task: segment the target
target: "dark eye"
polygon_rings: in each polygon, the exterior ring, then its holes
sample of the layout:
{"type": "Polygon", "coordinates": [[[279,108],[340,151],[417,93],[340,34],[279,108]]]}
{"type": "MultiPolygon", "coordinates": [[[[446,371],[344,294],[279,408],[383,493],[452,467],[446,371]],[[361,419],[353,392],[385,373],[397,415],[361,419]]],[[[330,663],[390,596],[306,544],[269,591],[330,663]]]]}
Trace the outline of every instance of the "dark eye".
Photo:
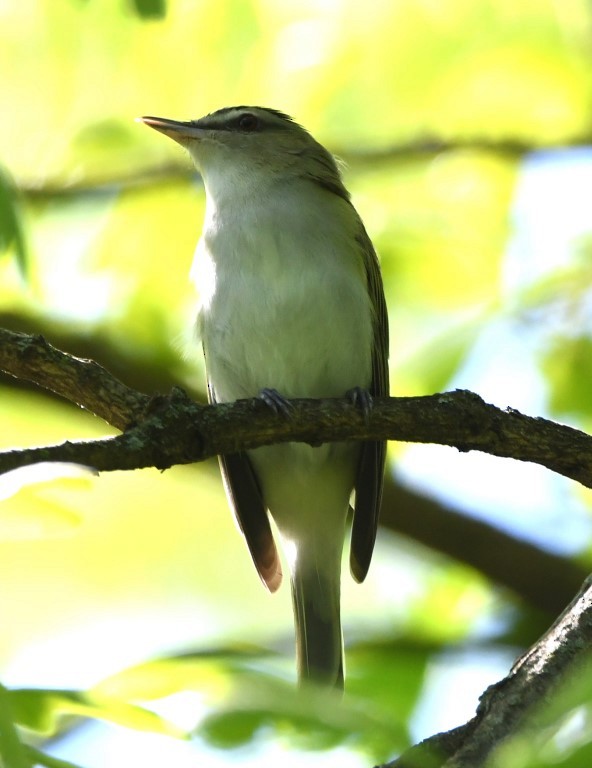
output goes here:
{"type": "Polygon", "coordinates": [[[247,132],[251,132],[256,131],[259,127],[259,120],[255,115],[251,114],[245,114],[240,117],[238,121],[238,126],[240,130],[247,132]]]}

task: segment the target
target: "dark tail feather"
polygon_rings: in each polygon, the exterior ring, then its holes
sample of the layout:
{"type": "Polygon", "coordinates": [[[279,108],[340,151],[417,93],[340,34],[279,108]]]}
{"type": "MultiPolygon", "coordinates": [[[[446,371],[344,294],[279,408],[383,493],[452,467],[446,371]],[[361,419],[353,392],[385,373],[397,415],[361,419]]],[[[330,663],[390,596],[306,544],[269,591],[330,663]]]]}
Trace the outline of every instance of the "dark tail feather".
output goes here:
{"type": "Polygon", "coordinates": [[[299,682],[310,681],[334,687],[342,691],[344,682],[343,645],[340,617],[340,574],[326,574],[319,571],[315,564],[301,562],[297,559],[291,581],[295,623],[297,663],[299,682]]]}

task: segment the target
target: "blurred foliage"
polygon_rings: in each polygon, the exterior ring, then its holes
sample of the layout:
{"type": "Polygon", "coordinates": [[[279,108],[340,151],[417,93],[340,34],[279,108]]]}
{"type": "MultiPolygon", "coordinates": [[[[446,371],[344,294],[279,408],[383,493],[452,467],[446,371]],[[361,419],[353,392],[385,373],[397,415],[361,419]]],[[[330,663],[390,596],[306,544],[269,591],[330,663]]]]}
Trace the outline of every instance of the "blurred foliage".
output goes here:
{"type": "Polygon", "coordinates": [[[25,240],[21,215],[21,200],[16,188],[5,170],[0,169],[0,252],[4,253],[10,251],[14,254],[17,264],[23,274],[26,268],[26,251],[25,240]]]}
{"type": "Polygon", "coordinates": [[[33,689],[17,689],[10,692],[10,706],[16,722],[23,727],[47,735],[55,734],[59,718],[68,715],[108,719],[131,728],[153,732],[162,732],[178,736],[184,735],[178,730],[153,713],[139,707],[115,700],[97,698],[90,693],[79,693],[74,691],[33,689]]]}
{"type": "MultiPolygon", "coordinates": [[[[190,329],[194,300],[186,277],[203,215],[203,189],[180,148],[132,121],[143,113],[188,119],[231,103],[268,105],[286,110],[347,161],[346,180],[381,257],[391,321],[393,392],[417,395],[475,381],[463,377],[480,349],[477,369],[503,359],[511,335],[525,352],[504,362],[503,375],[518,386],[522,364],[536,372],[537,408],[591,428],[590,227],[566,244],[554,232],[592,193],[592,186],[566,191],[534,176],[528,197],[550,186],[549,196],[533,214],[519,206],[525,177],[560,145],[590,143],[592,10],[586,0],[376,0],[362,4],[353,0],[6,0],[0,4],[0,163],[0,325],[39,332],[68,350],[92,357],[147,393],[178,383],[204,398],[202,363],[190,329]],[[438,153],[424,149],[431,140],[447,143],[438,153]]],[[[382,760],[416,738],[425,689],[446,645],[485,639],[492,647],[520,618],[518,609],[474,572],[395,538],[382,541],[368,581],[358,588],[343,578],[349,688],[341,706],[323,694],[299,697],[285,680],[293,678],[289,595],[269,597],[262,590],[228,512],[215,467],[209,466],[81,478],[39,476],[6,502],[0,515],[0,613],[0,676],[10,688],[0,695],[0,753],[8,766],[64,763],[22,747],[12,721],[67,735],[80,716],[102,717],[131,726],[198,734],[198,749],[267,743],[318,750],[347,747],[361,764],[382,760]]],[[[111,433],[93,417],[53,398],[0,381],[1,448],[95,437],[111,433]]],[[[582,728],[563,753],[553,752],[553,765],[589,765],[590,728],[582,728]]],[[[547,765],[544,750],[514,748],[511,766],[547,765]]],[[[562,704],[566,714],[590,699],[588,691],[562,704]]],[[[569,489],[588,510],[591,496],[569,489]]]]}

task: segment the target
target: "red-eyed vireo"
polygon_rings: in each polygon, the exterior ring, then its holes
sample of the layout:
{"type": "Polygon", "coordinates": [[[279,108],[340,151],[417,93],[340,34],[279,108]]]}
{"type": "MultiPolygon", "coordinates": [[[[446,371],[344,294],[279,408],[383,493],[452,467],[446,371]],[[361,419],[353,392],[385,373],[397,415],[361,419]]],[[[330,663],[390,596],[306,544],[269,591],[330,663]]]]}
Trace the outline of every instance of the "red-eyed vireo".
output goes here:
{"type": "MultiPolygon", "coordinates": [[[[202,176],[206,192],[205,220],[192,271],[200,296],[197,325],[204,349],[210,402],[224,402],[259,396],[278,411],[287,410],[287,399],[337,397],[348,393],[366,408],[372,395],[388,395],[388,324],[380,270],[374,248],[344,186],[336,161],[307,131],[282,112],[264,107],[228,107],[187,123],[151,116],[140,120],[185,146],[202,176]]],[[[350,496],[355,489],[350,565],[355,580],[362,581],[368,570],[374,544],[381,496],[385,451],[384,442],[340,442],[314,447],[301,443],[275,445],[219,458],[226,491],[262,581],[274,592],[283,576],[267,513],[276,521],[290,565],[299,677],[342,687],[344,674],[340,612],[340,568],[350,496]]]]}

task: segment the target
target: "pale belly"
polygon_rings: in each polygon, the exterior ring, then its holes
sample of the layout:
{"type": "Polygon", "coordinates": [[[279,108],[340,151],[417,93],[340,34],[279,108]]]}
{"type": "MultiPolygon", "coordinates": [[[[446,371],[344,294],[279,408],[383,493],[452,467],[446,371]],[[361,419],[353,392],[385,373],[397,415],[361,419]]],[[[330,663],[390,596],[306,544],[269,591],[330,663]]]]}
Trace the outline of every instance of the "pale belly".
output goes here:
{"type": "MultiPolygon", "coordinates": [[[[263,388],[274,389],[287,398],[341,397],[353,387],[369,388],[371,381],[373,334],[373,312],[359,253],[351,248],[352,239],[344,239],[341,251],[326,234],[327,220],[321,220],[316,231],[301,229],[284,235],[280,226],[269,227],[269,232],[252,236],[252,229],[240,231],[230,244],[231,231],[227,230],[215,262],[202,242],[195,277],[204,276],[209,289],[203,292],[199,326],[205,352],[208,381],[217,403],[258,396],[263,388]]],[[[359,445],[355,443],[331,443],[314,448],[301,442],[259,448],[248,453],[262,486],[265,502],[286,537],[300,539],[313,531],[320,542],[325,539],[323,531],[326,524],[328,535],[335,536],[335,526],[343,526],[355,478],[359,445]]]]}
{"type": "Polygon", "coordinates": [[[215,298],[216,305],[202,320],[202,332],[208,377],[218,402],[256,396],[264,388],[274,388],[286,397],[338,397],[355,386],[367,388],[370,384],[372,339],[370,309],[365,295],[354,297],[335,297],[313,284],[307,291],[282,295],[276,290],[254,285],[239,295],[234,290],[215,298]]]}

